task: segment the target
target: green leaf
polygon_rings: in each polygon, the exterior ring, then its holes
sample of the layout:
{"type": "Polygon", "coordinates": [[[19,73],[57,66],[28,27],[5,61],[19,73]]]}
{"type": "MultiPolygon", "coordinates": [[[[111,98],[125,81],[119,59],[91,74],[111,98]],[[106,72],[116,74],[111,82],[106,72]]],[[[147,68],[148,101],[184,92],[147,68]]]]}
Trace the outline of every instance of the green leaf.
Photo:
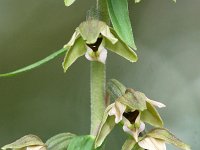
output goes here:
{"type": "Polygon", "coordinates": [[[74,137],[76,136],[75,134],[67,133],[60,133],[62,134],[58,134],[54,136],[47,140],[46,144],[48,149],[49,150],[65,150],[67,149],[69,144],[74,137]]]}
{"type": "Polygon", "coordinates": [[[105,48],[106,48],[113,52],[118,54],[119,55],[132,62],[136,62],[138,60],[137,55],[127,44],[123,42],[120,38],[111,27],[110,29],[111,33],[119,40],[114,44],[113,44],[107,39],[105,39],[105,48]]]}
{"type": "Polygon", "coordinates": [[[132,150],[136,143],[136,141],[132,138],[128,138],[125,142],[122,147],[122,150],[132,150]]]}
{"type": "Polygon", "coordinates": [[[137,49],[135,44],[134,41],[132,30],[130,19],[129,17],[128,4],[127,0],[107,0],[108,8],[110,17],[114,28],[117,33],[124,42],[131,47],[136,50],[137,49]]]}
{"type": "Polygon", "coordinates": [[[77,136],[72,139],[69,145],[67,150],[95,150],[94,147],[94,145],[95,137],[91,135],[86,135],[82,136],[77,136]]]}
{"type": "Polygon", "coordinates": [[[3,74],[0,74],[0,77],[4,77],[17,75],[17,74],[25,72],[33,69],[40,66],[41,65],[46,63],[60,55],[67,51],[67,49],[65,48],[63,48],[57,51],[45,58],[35,63],[28,66],[12,72],[3,74]]]}
{"type": "Polygon", "coordinates": [[[104,113],[104,115],[101,123],[100,126],[98,133],[96,137],[95,144],[95,148],[102,146],[103,143],[105,139],[112,130],[114,128],[115,124],[115,117],[113,116],[109,116],[108,113],[112,106],[113,105],[109,105],[106,109],[104,113]]]}
{"type": "Polygon", "coordinates": [[[68,6],[72,5],[75,1],[76,0],[64,0],[65,5],[68,6]]]}
{"type": "Polygon", "coordinates": [[[10,144],[6,145],[3,147],[2,148],[3,150],[10,149],[20,149],[31,146],[44,146],[45,148],[45,145],[40,138],[34,135],[27,135],[23,137],[10,144]]]}
{"type": "Polygon", "coordinates": [[[147,102],[146,105],[147,105],[147,109],[142,112],[141,113],[141,120],[148,123],[153,126],[156,127],[163,127],[163,123],[162,119],[157,111],[153,105],[147,102]]]}
{"type": "Polygon", "coordinates": [[[126,88],[125,86],[115,79],[111,79],[107,84],[107,86],[106,90],[109,95],[111,100],[114,101],[118,98],[122,96],[124,93],[125,95],[126,88]]]}
{"type": "Polygon", "coordinates": [[[147,132],[147,136],[148,136],[158,139],[166,141],[166,142],[174,145],[179,148],[183,150],[190,150],[190,146],[186,144],[179,139],[174,136],[176,135],[174,135],[167,130],[168,129],[162,128],[158,128],[151,130],[148,134],[147,132]]]}
{"type": "Polygon", "coordinates": [[[77,59],[85,54],[86,50],[86,48],[84,40],[80,37],[78,37],[75,42],[74,45],[72,45],[66,53],[63,63],[63,66],[65,73],[67,70],[76,60],[77,59]]]}

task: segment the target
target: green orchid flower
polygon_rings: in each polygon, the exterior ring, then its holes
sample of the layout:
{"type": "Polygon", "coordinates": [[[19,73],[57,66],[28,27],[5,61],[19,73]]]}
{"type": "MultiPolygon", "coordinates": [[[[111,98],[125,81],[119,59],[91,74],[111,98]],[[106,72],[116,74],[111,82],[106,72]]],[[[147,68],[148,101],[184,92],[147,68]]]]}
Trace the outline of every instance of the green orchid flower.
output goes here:
{"type": "Polygon", "coordinates": [[[125,44],[111,27],[107,26],[104,22],[97,20],[88,20],[80,24],[80,26],[76,28],[76,30],[71,39],[64,47],[64,48],[69,49],[68,50],[64,59],[63,63],[63,67],[65,71],[80,57],[84,55],[85,55],[86,59],[90,60],[91,61],[98,61],[104,64],[105,64],[107,56],[107,50],[109,50],[123,57],[132,62],[136,62],[138,58],[136,54],[129,46],[125,44]]]}
{"type": "Polygon", "coordinates": [[[132,136],[137,143],[139,139],[139,135],[145,128],[145,122],[155,127],[163,127],[163,122],[159,114],[155,108],[154,106],[156,106],[160,108],[165,107],[165,105],[159,102],[151,100],[148,98],[142,93],[138,91],[136,91],[132,89],[128,89],[124,90],[125,88],[122,84],[115,80],[111,80],[108,87],[108,91],[112,93],[116,93],[117,94],[113,94],[119,96],[115,101],[115,102],[109,105],[105,111],[104,115],[98,134],[97,134],[95,146],[97,147],[101,146],[101,145],[108,134],[109,134],[116,124],[122,124],[123,128],[124,131],[132,136]],[[120,95],[119,93],[120,90],[120,95]]]}

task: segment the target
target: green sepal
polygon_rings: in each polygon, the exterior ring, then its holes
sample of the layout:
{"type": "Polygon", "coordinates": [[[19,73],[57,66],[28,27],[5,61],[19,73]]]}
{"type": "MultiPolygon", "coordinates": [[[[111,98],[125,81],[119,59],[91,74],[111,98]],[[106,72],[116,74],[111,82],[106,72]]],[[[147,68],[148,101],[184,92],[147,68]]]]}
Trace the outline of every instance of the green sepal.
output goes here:
{"type": "Polygon", "coordinates": [[[11,149],[16,150],[22,150],[27,147],[32,146],[44,146],[45,148],[45,145],[40,138],[35,135],[30,135],[32,134],[24,136],[23,137],[10,144],[3,146],[2,149],[3,150],[11,149]]]}
{"type": "Polygon", "coordinates": [[[163,127],[164,124],[162,119],[158,112],[153,105],[148,102],[145,104],[147,105],[147,109],[142,112],[141,113],[141,120],[145,122],[150,124],[151,125],[155,127],[163,127]]]}
{"type": "Polygon", "coordinates": [[[64,0],[65,5],[68,6],[72,5],[75,1],[76,0],[64,0]]]}
{"type": "Polygon", "coordinates": [[[82,37],[87,44],[92,44],[96,42],[98,37],[99,37],[100,34],[103,29],[106,28],[106,24],[104,22],[96,20],[89,20],[82,22],[77,29],[80,33],[82,37]]]}
{"type": "Polygon", "coordinates": [[[106,90],[109,95],[111,100],[114,101],[118,98],[125,94],[126,88],[125,86],[115,79],[112,79],[108,81],[106,86],[106,90]]]}
{"type": "Polygon", "coordinates": [[[127,0],[107,0],[107,2],[109,13],[111,20],[113,26],[115,30],[122,40],[128,45],[132,48],[136,50],[137,49],[135,44],[134,41],[132,29],[130,19],[129,17],[128,4],[127,0]]]}
{"type": "Polygon", "coordinates": [[[117,99],[117,101],[118,101],[123,104],[129,107],[131,110],[132,111],[136,110],[143,111],[146,109],[147,109],[146,104],[146,103],[145,99],[142,99],[136,95],[135,94],[135,93],[130,92],[126,92],[123,96],[117,99]]]}
{"type": "Polygon", "coordinates": [[[80,37],[79,37],[75,40],[74,45],[72,45],[66,53],[64,60],[62,64],[65,72],[67,71],[67,70],[76,60],[77,59],[85,54],[86,50],[86,48],[84,40],[80,37]]]}
{"type": "Polygon", "coordinates": [[[125,142],[122,147],[122,150],[132,150],[135,145],[136,145],[136,141],[131,137],[129,137],[125,142]]]}
{"type": "Polygon", "coordinates": [[[117,39],[116,39],[110,31],[110,29],[105,22],[99,21],[100,20],[91,19],[93,20],[88,20],[81,23],[77,29],[78,32],[80,32],[80,34],[84,40],[87,44],[91,44],[95,43],[100,36],[100,34],[107,39],[113,44],[114,44],[119,40],[117,39]]]}
{"type": "Polygon", "coordinates": [[[163,140],[168,143],[172,144],[177,147],[183,150],[190,150],[190,146],[186,144],[176,137],[171,132],[164,128],[156,128],[154,129],[149,132],[148,132],[146,136],[152,137],[158,139],[163,140]]]}
{"type": "Polygon", "coordinates": [[[106,48],[115,53],[123,57],[131,62],[136,62],[138,59],[137,55],[127,44],[123,42],[120,38],[111,27],[110,29],[111,33],[119,40],[114,44],[113,44],[107,39],[105,39],[105,48],[106,48]]]}
{"type": "Polygon", "coordinates": [[[77,136],[72,139],[69,145],[67,150],[101,150],[99,149],[95,149],[94,147],[95,137],[91,135],[85,135],[83,136],[77,136]]]}
{"type": "Polygon", "coordinates": [[[115,117],[113,116],[109,116],[108,113],[112,106],[110,104],[106,109],[104,113],[104,115],[101,123],[100,126],[99,130],[96,137],[95,144],[95,148],[102,146],[103,143],[105,139],[109,134],[111,132],[115,125],[115,117]]]}
{"type": "Polygon", "coordinates": [[[65,150],[67,149],[69,144],[71,141],[76,135],[71,133],[60,133],[62,134],[58,134],[52,137],[46,141],[47,149],[50,150],[65,150]]]}
{"type": "Polygon", "coordinates": [[[50,61],[50,60],[54,60],[53,59],[67,51],[67,48],[63,48],[59,50],[50,55],[43,59],[35,63],[20,69],[9,73],[1,74],[0,73],[0,77],[5,77],[17,75],[17,74],[25,72],[31,70],[40,66],[43,64],[44,64],[50,61]]]}

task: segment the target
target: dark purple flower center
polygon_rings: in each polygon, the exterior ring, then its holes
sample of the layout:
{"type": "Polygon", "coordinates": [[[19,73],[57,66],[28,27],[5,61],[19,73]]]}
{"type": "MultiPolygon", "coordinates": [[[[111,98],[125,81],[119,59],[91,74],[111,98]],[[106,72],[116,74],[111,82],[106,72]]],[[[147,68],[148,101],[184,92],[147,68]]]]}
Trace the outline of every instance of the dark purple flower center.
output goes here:
{"type": "Polygon", "coordinates": [[[123,113],[123,116],[130,121],[131,124],[135,123],[135,121],[138,115],[139,115],[139,111],[137,110],[132,112],[127,112],[123,113]]]}
{"type": "Polygon", "coordinates": [[[98,38],[96,42],[93,44],[87,44],[87,46],[88,46],[95,52],[97,52],[100,45],[102,41],[102,38],[98,38]]]}

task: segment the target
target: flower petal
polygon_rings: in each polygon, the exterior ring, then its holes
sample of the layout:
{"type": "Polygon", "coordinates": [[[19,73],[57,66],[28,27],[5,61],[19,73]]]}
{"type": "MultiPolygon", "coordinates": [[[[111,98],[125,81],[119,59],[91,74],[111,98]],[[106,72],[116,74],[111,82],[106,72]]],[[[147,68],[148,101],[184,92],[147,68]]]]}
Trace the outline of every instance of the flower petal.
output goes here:
{"type": "Polygon", "coordinates": [[[144,131],[145,127],[145,124],[141,121],[140,120],[140,125],[138,129],[135,125],[136,124],[131,124],[127,119],[123,117],[123,123],[124,121],[123,130],[129,134],[134,138],[137,143],[138,141],[138,137],[141,132],[144,131]]]}
{"type": "Polygon", "coordinates": [[[99,47],[99,51],[98,49],[99,53],[99,57],[97,58],[99,62],[103,62],[101,63],[105,64],[107,56],[107,51],[101,44],[99,47]]]}
{"type": "Polygon", "coordinates": [[[110,28],[107,26],[105,26],[105,27],[101,32],[102,35],[106,38],[113,44],[114,44],[119,40],[110,32],[110,28]]]}
{"type": "Polygon", "coordinates": [[[109,116],[108,113],[114,106],[114,102],[113,104],[109,105],[106,109],[104,113],[104,115],[100,125],[100,127],[97,134],[95,142],[95,148],[96,148],[102,145],[102,144],[109,133],[111,132],[115,125],[115,117],[113,116],[109,116]]]}
{"type": "Polygon", "coordinates": [[[113,106],[108,113],[109,115],[110,116],[115,115],[115,122],[116,124],[120,122],[122,119],[124,111],[125,113],[126,106],[117,101],[116,101],[113,106]]]}
{"type": "Polygon", "coordinates": [[[91,44],[95,43],[100,35],[101,31],[105,29],[107,27],[106,23],[103,22],[98,20],[92,19],[94,20],[89,20],[82,22],[78,28],[77,29],[80,33],[82,37],[87,44],[91,44]]]}
{"type": "Polygon", "coordinates": [[[76,40],[73,46],[71,46],[69,50],[66,53],[64,60],[62,64],[65,72],[67,71],[67,70],[76,60],[77,59],[85,54],[86,50],[86,48],[84,40],[80,37],[77,39],[76,40]]]}
{"type": "Polygon", "coordinates": [[[102,43],[99,47],[97,52],[94,52],[90,47],[86,46],[87,50],[85,54],[85,57],[90,61],[98,61],[104,64],[105,64],[107,56],[107,51],[102,45],[102,43]]]}
{"type": "Polygon", "coordinates": [[[64,48],[70,48],[73,44],[74,46],[74,44],[76,40],[80,35],[79,31],[76,30],[72,36],[69,42],[65,45],[64,44],[64,48]]]}
{"type": "Polygon", "coordinates": [[[152,100],[151,100],[147,98],[146,101],[150,103],[155,106],[159,107],[160,108],[166,107],[167,106],[163,104],[163,103],[152,100]]]}
{"type": "Polygon", "coordinates": [[[92,54],[95,53],[93,51],[90,47],[86,46],[87,50],[85,54],[86,59],[88,59],[90,61],[96,61],[96,60],[93,56],[92,58],[92,54]]]}
{"type": "Polygon", "coordinates": [[[137,55],[129,46],[125,44],[115,32],[114,30],[110,28],[111,33],[119,40],[114,44],[109,40],[105,38],[105,48],[123,57],[131,62],[136,62],[138,59],[137,55]]]}
{"type": "Polygon", "coordinates": [[[155,139],[150,137],[146,137],[146,138],[139,142],[138,141],[139,146],[145,149],[152,150],[166,150],[166,146],[164,141],[162,140],[155,139]]]}
{"type": "Polygon", "coordinates": [[[29,146],[31,147],[27,147],[26,150],[47,150],[46,147],[42,146],[29,146]]]}

